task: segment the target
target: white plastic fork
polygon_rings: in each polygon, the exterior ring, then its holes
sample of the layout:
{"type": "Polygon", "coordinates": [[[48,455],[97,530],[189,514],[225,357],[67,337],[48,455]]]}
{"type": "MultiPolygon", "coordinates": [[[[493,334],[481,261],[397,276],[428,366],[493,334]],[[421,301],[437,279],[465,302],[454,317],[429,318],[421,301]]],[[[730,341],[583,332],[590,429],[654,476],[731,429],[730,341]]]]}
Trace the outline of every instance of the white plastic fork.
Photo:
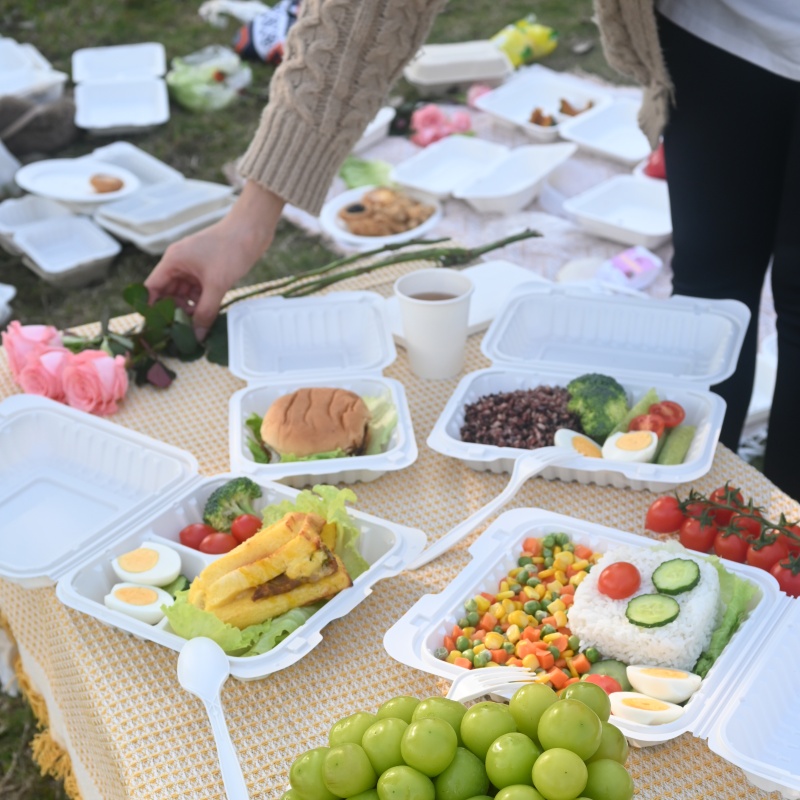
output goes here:
{"type": "Polygon", "coordinates": [[[567,464],[580,456],[571,449],[551,447],[543,447],[530,454],[517,459],[507,485],[501,493],[422,552],[418,558],[406,568],[412,570],[419,568],[445,552],[468,535],[478,526],[512,499],[527,480],[543,471],[549,466],[567,464]]]}
{"type": "Polygon", "coordinates": [[[531,670],[521,667],[499,667],[501,668],[488,669],[466,670],[456,677],[447,694],[446,698],[462,702],[466,702],[488,694],[496,693],[505,689],[515,689],[523,684],[532,682],[536,676],[531,670]]]}

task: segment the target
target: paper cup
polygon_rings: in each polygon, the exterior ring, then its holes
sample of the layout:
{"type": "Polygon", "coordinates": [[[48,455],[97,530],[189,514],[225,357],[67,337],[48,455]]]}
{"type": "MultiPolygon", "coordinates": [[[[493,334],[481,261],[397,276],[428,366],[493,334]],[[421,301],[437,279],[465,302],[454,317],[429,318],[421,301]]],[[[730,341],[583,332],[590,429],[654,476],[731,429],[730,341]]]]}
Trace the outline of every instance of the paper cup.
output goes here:
{"type": "Polygon", "coordinates": [[[394,285],[402,320],[403,333],[411,368],[419,377],[429,379],[445,379],[454,377],[462,370],[468,329],[468,318],[470,298],[474,290],[474,285],[468,277],[455,270],[443,268],[434,268],[415,271],[398,279],[394,285]]]}

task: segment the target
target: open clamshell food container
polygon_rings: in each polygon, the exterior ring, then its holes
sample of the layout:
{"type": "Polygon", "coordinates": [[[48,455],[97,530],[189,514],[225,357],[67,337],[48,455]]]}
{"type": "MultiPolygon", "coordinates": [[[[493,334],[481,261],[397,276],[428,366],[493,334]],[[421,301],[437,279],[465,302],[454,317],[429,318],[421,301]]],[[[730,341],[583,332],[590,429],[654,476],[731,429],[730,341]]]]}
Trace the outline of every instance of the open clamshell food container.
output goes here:
{"type": "Polygon", "coordinates": [[[544,385],[565,387],[573,378],[592,372],[610,375],[626,389],[630,407],[653,387],[660,399],[678,402],[686,411],[686,424],[696,425],[696,432],[683,464],[671,466],[579,457],[568,466],[549,466],[541,475],[546,478],[659,492],[703,476],[711,467],[725,411],[725,401],[708,389],[730,376],[735,368],[750,314],[744,305],[735,300],[709,300],[677,296],[664,300],[596,292],[585,288],[535,285],[520,288],[491,324],[480,347],[493,366],[464,375],[426,440],[433,450],[458,459],[473,469],[510,473],[517,458],[536,451],[464,442],[460,436],[465,406],[489,394],[531,389],[544,385]]]}
{"type": "MultiPolygon", "coordinates": [[[[800,778],[796,769],[798,746],[796,719],[800,713],[800,697],[791,688],[790,671],[797,658],[800,627],[800,603],[779,592],[777,581],[764,570],[724,560],[724,568],[757,586],[757,602],[705,677],[699,689],[685,705],[684,714],[672,722],[653,726],[635,723],[612,716],[610,720],[636,745],[647,746],[665,742],[687,732],[708,740],[711,749],[746,771],[748,778],[765,790],[778,790],[793,800],[800,797],[800,778]],[[761,653],[755,663],[753,653],[761,653]]],[[[471,561],[440,594],[422,596],[384,636],[385,650],[398,662],[453,681],[464,669],[435,658],[433,653],[463,614],[465,600],[483,591],[492,591],[516,563],[525,539],[560,532],[568,533],[572,542],[583,544],[600,553],[623,545],[645,548],[659,546],[657,541],[574,518],[536,509],[517,509],[503,513],[469,548],[471,561]]]]}
{"type": "Polygon", "coordinates": [[[228,311],[229,363],[230,371],[249,385],[231,396],[229,407],[231,470],[262,480],[279,480],[297,487],[323,482],[346,483],[374,480],[389,471],[404,469],[416,460],[418,452],[404,388],[400,382],[383,376],[381,371],[396,359],[396,351],[385,312],[383,298],[373,292],[335,292],[327,296],[294,298],[271,297],[237,303],[228,311]],[[253,412],[263,417],[270,405],[280,397],[303,387],[331,387],[349,390],[363,397],[385,397],[393,403],[399,419],[384,452],[378,454],[285,463],[256,463],[248,448],[245,421],[253,412]]]}
{"type": "MultiPolygon", "coordinates": [[[[180,553],[183,573],[190,581],[216,557],[180,545],[179,532],[185,525],[201,521],[204,504],[211,492],[235,475],[199,476],[195,458],[186,452],[109,422],[37,396],[19,395],[0,403],[0,448],[4,454],[0,469],[0,576],[30,589],[56,584],[57,595],[64,604],[119,629],[177,651],[185,641],[161,623],[156,627],[105,607],[103,598],[118,580],[110,567],[112,559],[147,542],[162,543],[180,553]],[[36,532],[36,536],[19,536],[22,529],[36,532]]],[[[346,614],[368,595],[378,580],[397,574],[423,550],[426,536],[422,533],[351,509],[351,515],[361,530],[358,548],[371,567],[325,605],[271,651],[252,657],[230,657],[232,675],[244,680],[257,679],[295,663],[321,641],[325,624],[346,614]]],[[[263,491],[255,509],[296,497],[297,491],[282,485],[259,481],[263,491]]]]}

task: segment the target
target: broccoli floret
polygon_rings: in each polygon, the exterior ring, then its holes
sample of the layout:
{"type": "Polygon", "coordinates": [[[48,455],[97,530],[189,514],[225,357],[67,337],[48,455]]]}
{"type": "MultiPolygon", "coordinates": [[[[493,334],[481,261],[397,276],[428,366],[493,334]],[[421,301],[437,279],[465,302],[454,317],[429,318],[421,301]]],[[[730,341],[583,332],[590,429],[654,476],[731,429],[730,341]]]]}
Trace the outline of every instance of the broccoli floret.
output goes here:
{"type": "Polygon", "coordinates": [[[205,523],[220,531],[230,531],[232,521],[237,517],[243,514],[256,514],[251,503],[263,494],[261,488],[249,478],[241,477],[227,482],[212,492],[207,501],[204,508],[203,519],[205,523]]]}
{"type": "Polygon", "coordinates": [[[616,380],[606,375],[591,373],[579,377],[570,382],[567,387],[570,397],[567,408],[579,416],[584,432],[589,436],[601,442],[605,439],[628,412],[628,402],[625,390],[616,380]]]}

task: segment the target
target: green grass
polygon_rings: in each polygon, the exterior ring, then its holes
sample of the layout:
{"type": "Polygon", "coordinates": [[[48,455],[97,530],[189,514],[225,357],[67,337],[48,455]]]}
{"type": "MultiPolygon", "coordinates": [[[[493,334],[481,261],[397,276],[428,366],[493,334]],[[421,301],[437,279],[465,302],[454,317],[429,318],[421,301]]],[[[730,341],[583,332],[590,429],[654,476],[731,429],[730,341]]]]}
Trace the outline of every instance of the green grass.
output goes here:
{"type": "MultiPolygon", "coordinates": [[[[170,58],[189,53],[210,44],[229,45],[238,23],[232,21],[222,30],[203,22],[196,13],[201,1],[171,2],[164,0],[47,0],[17,0],[0,7],[0,30],[3,35],[34,44],[59,69],[69,73],[72,51],[81,47],[148,41],[162,41],[170,58]]],[[[543,62],[554,69],[586,71],[610,80],[618,80],[603,59],[596,28],[591,21],[592,0],[453,0],[435,23],[429,41],[446,42],[486,38],[508,24],[535,11],[539,21],[559,31],[559,48],[543,62]],[[574,44],[588,41],[595,46],[581,56],[571,50],[574,44]]],[[[237,102],[219,113],[195,115],[173,106],[169,123],[149,133],[129,137],[132,142],[193,178],[223,182],[222,166],[238,157],[248,144],[267,98],[271,68],[255,63],[253,84],[237,102]]],[[[26,323],[45,322],[64,328],[99,319],[106,310],[112,315],[128,311],[120,296],[125,285],[144,279],[158,260],[126,245],[103,283],[71,291],[60,290],[38,280],[19,260],[0,251],[0,281],[17,286],[18,294],[13,304],[15,317],[26,323]]],[[[38,768],[31,760],[28,744],[36,729],[32,714],[23,700],[0,696],[0,796],[6,800],[47,800],[66,797],[58,784],[40,777],[38,768]]],[[[330,261],[332,256],[323,243],[283,223],[269,252],[247,277],[248,284],[306,269],[330,261]]],[[[82,155],[112,140],[83,136],[59,156],[82,155]]],[[[393,92],[411,98],[414,92],[402,82],[393,92]]]]}

